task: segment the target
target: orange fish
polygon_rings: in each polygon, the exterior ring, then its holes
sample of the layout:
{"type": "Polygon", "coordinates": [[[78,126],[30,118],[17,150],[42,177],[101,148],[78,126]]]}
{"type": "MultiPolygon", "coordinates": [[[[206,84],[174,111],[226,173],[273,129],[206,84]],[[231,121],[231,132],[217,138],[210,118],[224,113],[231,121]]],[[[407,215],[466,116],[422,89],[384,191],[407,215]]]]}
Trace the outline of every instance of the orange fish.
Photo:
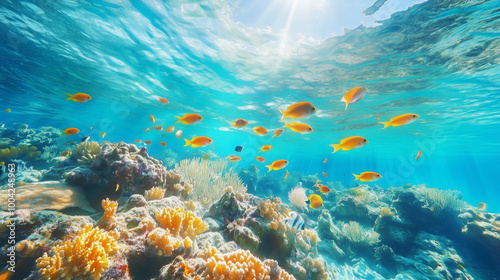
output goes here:
{"type": "Polygon", "coordinates": [[[395,127],[412,123],[414,121],[420,116],[416,114],[403,114],[390,119],[390,121],[388,122],[381,122],[381,124],[385,124],[384,125],[383,129],[391,125],[395,127]]]}
{"type": "Polygon", "coordinates": [[[361,147],[368,143],[368,142],[365,138],[357,136],[353,136],[351,137],[345,138],[340,141],[340,144],[334,144],[328,145],[333,147],[334,149],[333,153],[337,152],[339,150],[345,150],[345,151],[361,147]]]}
{"type": "Polygon", "coordinates": [[[271,145],[265,145],[259,150],[265,152],[266,152],[273,148],[273,146],[271,145]]]}
{"type": "Polygon", "coordinates": [[[288,179],[287,178],[289,174],[288,170],[286,170],[286,173],[284,179],[288,179]]]}
{"type": "Polygon", "coordinates": [[[77,102],[87,102],[91,100],[92,99],[90,95],[83,93],[77,93],[73,95],[66,93],[69,97],[65,100],[71,100],[77,102]]]}
{"type": "Polygon", "coordinates": [[[176,123],[182,122],[182,124],[188,125],[197,123],[203,119],[199,114],[186,114],[181,117],[175,116],[178,120],[176,123]]]}
{"type": "Polygon", "coordinates": [[[148,132],[150,131],[150,128],[147,128],[143,131],[148,132]]]}
{"type": "Polygon", "coordinates": [[[257,161],[261,162],[265,162],[265,158],[261,157],[262,156],[258,156],[256,157],[257,161]]]}
{"type": "Polygon", "coordinates": [[[194,137],[190,140],[184,138],[184,139],[186,142],[187,143],[183,146],[187,146],[192,145],[190,146],[194,148],[199,147],[203,147],[212,143],[213,141],[213,140],[207,137],[203,136],[199,137],[194,137]]]}
{"type": "Polygon", "coordinates": [[[12,111],[11,110],[10,108],[6,108],[8,109],[4,110],[4,112],[8,113],[12,111]]]}
{"type": "Polygon", "coordinates": [[[276,137],[278,137],[282,134],[284,130],[282,129],[277,129],[274,133],[273,138],[276,137]]]}
{"type": "Polygon", "coordinates": [[[315,185],[318,189],[319,192],[322,193],[327,193],[331,191],[331,189],[324,185],[320,185],[319,184],[315,185]]]}
{"type": "Polygon", "coordinates": [[[159,98],[158,101],[165,104],[168,104],[170,102],[165,98],[159,98]]]}
{"type": "Polygon", "coordinates": [[[91,126],[90,129],[93,130],[93,126],[91,126]]]}
{"type": "Polygon", "coordinates": [[[363,182],[375,181],[383,177],[378,173],[369,171],[367,172],[363,172],[359,175],[353,174],[355,176],[355,180],[359,180],[358,179],[363,182]]]}
{"type": "Polygon", "coordinates": [[[142,143],[142,140],[138,139],[133,141],[137,143],[142,143]]]}
{"type": "Polygon", "coordinates": [[[293,131],[304,134],[305,133],[310,133],[314,130],[308,125],[303,123],[299,123],[295,122],[287,123],[285,120],[285,127],[287,127],[291,129],[293,131]]]}
{"type": "Polygon", "coordinates": [[[102,138],[104,138],[107,134],[105,132],[101,132],[99,133],[102,138]]]}
{"type": "Polygon", "coordinates": [[[324,172],[322,172],[322,174],[324,177],[328,177],[328,175],[324,172]]]}
{"type": "Polygon", "coordinates": [[[267,165],[265,166],[269,168],[268,172],[270,172],[272,170],[279,170],[287,166],[289,162],[286,160],[276,160],[271,165],[267,165]]]}
{"type": "Polygon", "coordinates": [[[342,97],[341,101],[345,102],[346,104],[345,110],[347,109],[348,105],[354,103],[358,101],[364,96],[366,92],[366,88],[364,87],[355,87],[350,90],[342,97]]]}
{"type": "Polygon", "coordinates": [[[315,209],[319,208],[323,206],[323,201],[321,197],[319,195],[315,194],[310,194],[308,198],[309,207],[315,209]]]}
{"type": "Polygon", "coordinates": [[[153,143],[149,140],[145,140],[144,143],[144,144],[148,145],[153,143]]]}
{"type": "Polygon", "coordinates": [[[158,125],[153,128],[158,131],[164,130],[163,129],[163,127],[159,125],[158,125]]]}
{"type": "Polygon", "coordinates": [[[377,120],[380,120],[380,113],[377,113],[377,120]]]}
{"type": "Polygon", "coordinates": [[[324,163],[326,164],[327,162],[327,158],[325,158],[323,162],[324,163]]]}
{"type": "Polygon", "coordinates": [[[249,122],[243,119],[238,119],[233,123],[232,121],[231,123],[233,127],[240,128],[246,126],[248,123],[249,122]]]}
{"type": "Polygon", "coordinates": [[[175,127],[173,126],[171,126],[167,129],[165,130],[169,133],[170,133],[174,131],[175,129],[175,127]]]}
{"type": "Polygon", "coordinates": [[[263,127],[258,126],[254,128],[253,131],[257,134],[261,136],[265,135],[267,134],[267,130],[263,127]]]}
{"type": "Polygon", "coordinates": [[[422,151],[420,151],[417,153],[417,157],[416,155],[415,160],[419,159],[422,153],[422,151]]]}
{"type": "Polygon", "coordinates": [[[80,130],[76,128],[68,128],[63,131],[64,133],[64,134],[68,135],[72,135],[76,134],[80,132],[80,130]]]}
{"type": "Polygon", "coordinates": [[[177,138],[180,138],[183,132],[182,130],[178,130],[175,134],[177,138]]]}
{"type": "Polygon", "coordinates": [[[155,119],[154,116],[150,114],[149,117],[151,122],[155,123],[155,119]]]}
{"type": "Polygon", "coordinates": [[[163,141],[161,142],[160,143],[161,146],[166,146],[167,144],[167,143],[163,141]]]}
{"type": "Polygon", "coordinates": [[[242,159],[238,156],[234,155],[231,155],[226,158],[229,159],[230,162],[235,161],[239,161],[242,159]]]}
{"type": "Polygon", "coordinates": [[[281,119],[284,119],[288,117],[291,118],[306,118],[315,113],[316,109],[310,102],[299,102],[292,105],[287,108],[287,111],[279,110],[283,115],[281,119]]]}

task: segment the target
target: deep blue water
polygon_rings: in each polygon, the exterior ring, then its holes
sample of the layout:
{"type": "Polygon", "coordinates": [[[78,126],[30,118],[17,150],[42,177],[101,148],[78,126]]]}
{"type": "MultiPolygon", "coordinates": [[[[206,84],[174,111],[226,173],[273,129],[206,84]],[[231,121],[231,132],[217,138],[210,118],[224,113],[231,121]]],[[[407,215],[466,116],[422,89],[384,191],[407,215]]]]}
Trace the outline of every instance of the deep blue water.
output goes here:
{"type": "MultiPolygon", "coordinates": [[[[264,173],[266,164],[279,159],[290,160],[287,170],[312,174],[327,172],[329,181],[340,181],[344,186],[354,185],[352,173],[375,170],[384,176],[375,184],[385,187],[413,184],[425,184],[430,187],[460,190],[471,205],[486,201],[489,211],[500,212],[498,173],[500,169],[500,84],[499,49],[500,23],[498,1],[428,1],[397,13],[376,27],[360,27],[312,46],[291,41],[283,53],[279,34],[245,26],[232,18],[232,5],[224,1],[195,2],[167,1],[52,1],[4,1],[0,5],[0,122],[10,127],[15,122],[27,123],[31,127],[52,126],[60,128],[77,127],[82,132],[67,139],[78,139],[88,134],[94,140],[103,140],[99,133],[106,132],[105,140],[131,142],[136,139],[153,141],[148,147],[151,154],[161,156],[162,149],[171,149],[179,154],[179,159],[192,149],[174,135],[154,130],[148,116],[153,113],[159,126],[183,129],[183,137],[207,136],[215,140],[212,145],[199,149],[205,151],[211,150],[221,157],[233,154],[235,145],[244,145],[242,160],[234,165],[245,168],[254,163],[264,173]],[[314,128],[313,133],[301,135],[286,129],[281,137],[271,138],[275,129],[284,127],[279,111],[298,101],[310,101],[319,109],[316,114],[302,121],[314,128]],[[331,154],[333,150],[329,145],[354,135],[367,138],[370,143],[359,149],[331,154]],[[420,118],[412,124],[381,130],[377,116],[383,121],[404,113],[420,114],[420,118]],[[367,95],[344,110],[345,104],[339,100],[351,87],[366,86],[367,95]],[[200,123],[190,126],[175,124],[175,117],[187,113],[199,113],[204,119],[200,123]],[[85,92],[94,99],[87,103],[65,101],[67,93],[85,92]],[[267,143],[275,147],[263,155],[267,161],[259,164],[255,159],[258,149],[267,143]],[[232,128],[229,122],[243,117],[251,123],[243,129],[232,128]],[[267,136],[258,136],[251,131],[257,125],[271,130],[267,136]],[[420,149],[424,153],[418,161],[412,160],[420,149]],[[171,102],[165,105],[156,100],[161,96],[171,102]],[[167,141],[166,148],[159,145],[159,141],[167,141]]],[[[272,172],[283,177],[285,170],[272,172]]]]}

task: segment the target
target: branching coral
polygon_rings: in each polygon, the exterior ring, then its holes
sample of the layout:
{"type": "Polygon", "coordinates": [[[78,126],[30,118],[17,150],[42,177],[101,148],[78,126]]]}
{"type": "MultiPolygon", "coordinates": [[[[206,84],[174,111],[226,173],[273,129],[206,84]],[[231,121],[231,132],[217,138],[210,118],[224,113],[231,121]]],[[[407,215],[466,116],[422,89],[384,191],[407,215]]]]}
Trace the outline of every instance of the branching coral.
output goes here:
{"type": "Polygon", "coordinates": [[[164,189],[160,187],[154,187],[149,190],[146,190],[145,193],[145,197],[148,201],[155,200],[159,200],[163,199],[165,193],[165,189],[164,189]]]}
{"type": "Polygon", "coordinates": [[[107,198],[108,199],[102,200],[102,207],[104,210],[104,214],[102,218],[102,220],[106,221],[110,221],[114,219],[116,216],[116,212],[118,205],[118,203],[114,201],[112,201],[107,198]]]}
{"type": "Polygon", "coordinates": [[[118,238],[118,232],[106,232],[97,228],[92,228],[92,224],[88,224],[80,231],[75,239],[66,241],[61,245],[56,246],[51,249],[48,254],[46,253],[36,261],[39,274],[45,279],[61,279],[86,278],[99,279],[101,275],[109,266],[109,257],[117,252],[118,248],[116,241],[118,238]]]}
{"type": "Polygon", "coordinates": [[[169,229],[156,228],[148,235],[147,240],[147,245],[154,247],[154,250],[159,254],[165,256],[171,256],[174,251],[179,248],[188,248],[192,246],[192,240],[188,237],[183,238],[185,239],[179,237],[175,237],[171,235],[169,229]]]}
{"type": "Polygon", "coordinates": [[[16,147],[12,145],[9,150],[9,148],[1,149],[0,152],[0,162],[4,161],[4,162],[8,161],[12,159],[21,159],[31,161],[37,160],[41,155],[41,152],[37,150],[37,147],[33,146],[29,146],[25,144],[20,144],[16,147]]]}
{"type": "Polygon", "coordinates": [[[276,230],[280,230],[285,233],[286,229],[285,216],[289,209],[281,207],[281,199],[272,197],[271,198],[258,204],[257,206],[257,210],[260,214],[260,216],[270,221],[270,228],[276,230]]]}
{"type": "Polygon", "coordinates": [[[157,220],[160,224],[162,228],[170,230],[171,234],[174,236],[189,237],[194,240],[195,235],[202,233],[208,229],[208,225],[198,217],[194,213],[190,211],[185,211],[181,208],[165,208],[163,209],[159,209],[155,211],[155,215],[157,220]]]}
{"type": "Polygon", "coordinates": [[[71,153],[71,157],[79,162],[79,163],[84,164],[90,164],[95,157],[100,153],[101,153],[101,147],[100,147],[98,142],[92,141],[90,142],[85,142],[81,143],[74,148],[73,149],[71,153]]]}

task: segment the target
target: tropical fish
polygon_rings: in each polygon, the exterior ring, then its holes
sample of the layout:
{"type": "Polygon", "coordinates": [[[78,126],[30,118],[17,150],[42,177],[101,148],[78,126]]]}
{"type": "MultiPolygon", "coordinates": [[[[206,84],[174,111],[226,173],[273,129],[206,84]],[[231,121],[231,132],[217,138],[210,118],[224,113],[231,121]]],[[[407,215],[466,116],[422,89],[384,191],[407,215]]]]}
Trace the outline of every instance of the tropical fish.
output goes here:
{"type": "Polygon", "coordinates": [[[478,209],[481,211],[485,211],[486,209],[486,203],[482,202],[479,202],[478,205],[478,209]]]}
{"type": "Polygon", "coordinates": [[[119,184],[116,184],[116,188],[115,192],[118,191],[118,190],[120,186],[119,184]]]}
{"type": "Polygon", "coordinates": [[[163,127],[159,125],[158,125],[153,128],[158,131],[164,130],[163,129],[163,127]]]}
{"type": "Polygon", "coordinates": [[[238,156],[234,155],[231,155],[226,158],[229,159],[230,162],[235,161],[239,161],[242,159],[238,156]]]}
{"type": "Polygon", "coordinates": [[[63,153],[62,151],[60,155],[64,157],[68,156],[70,152],[68,151],[63,151],[63,153]]]}
{"type": "Polygon", "coordinates": [[[284,179],[288,179],[287,178],[289,174],[289,172],[287,169],[286,172],[284,179]]]}
{"type": "Polygon", "coordinates": [[[315,194],[310,194],[306,203],[308,203],[310,208],[317,209],[323,206],[323,201],[321,197],[319,195],[315,194]]]}
{"type": "Polygon", "coordinates": [[[323,162],[325,165],[327,162],[327,158],[325,158],[323,162]]]}
{"type": "Polygon", "coordinates": [[[238,128],[240,128],[246,126],[248,123],[249,122],[243,119],[238,119],[234,122],[231,122],[232,126],[238,128]]]}
{"type": "Polygon", "coordinates": [[[162,141],[160,143],[161,146],[165,146],[168,144],[166,142],[162,141]]]}
{"type": "Polygon", "coordinates": [[[214,141],[208,137],[202,136],[198,137],[193,137],[191,140],[183,138],[186,142],[187,143],[183,146],[187,146],[192,145],[190,146],[194,148],[199,147],[203,147],[212,143],[214,141]]]}
{"type": "Polygon", "coordinates": [[[152,144],[153,143],[149,140],[145,140],[144,143],[146,145],[152,144]]]}
{"type": "Polygon", "coordinates": [[[286,160],[276,160],[271,165],[267,165],[265,166],[269,168],[268,172],[272,170],[279,170],[287,166],[289,162],[286,160]]]}
{"type": "Polygon", "coordinates": [[[277,129],[274,133],[273,138],[275,137],[279,137],[284,131],[284,130],[280,128],[281,129],[277,129]]]}
{"type": "Polygon", "coordinates": [[[328,177],[328,175],[324,172],[322,172],[322,174],[324,177],[328,177]]]}
{"type": "Polygon", "coordinates": [[[310,102],[299,102],[292,105],[287,108],[287,111],[279,110],[283,115],[281,119],[284,119],[288,117],[297,119],[298,118],[306,118],[310,116],[315,113],[316,109],[310,102]]]}
{"type": "Polygon", "coordinates": [[[300,133],[309,133],[313,131],[313,130],[309,125],[301,123],[294,122],[288,123],[285,120],[285,127],[287,127],[291,129],[293,131],[300,133]]]}
{"type": "Polygon", "coordinates": [[[404,114],[402,115],[401,115],[391,118],[389,122],[381,122],[381,124],[385,124],[384,125],[383,129],[391,125],[395,127],[412,123],[414,121],[420,116],[416,114],[404,114]]]}
{"type": "Polygon", "coordinates": [[[355,176],[355,180],[359,180],[358,179],[363,182],[366,182],[375,181],[383,177],[380,174],[375,172],[367,171],[368,172],[363,172],[359,175],[353,174],[355,176]]]}
{"type": "Polygon", "coordinates": [[[377,120],[380,120],[380,113],[377,113],[377,120]]]}
{"type": "Polygon", "coordinates": [[[67,135],[72,135],[76,134],[80,132],[80,130],[76,128],[68,128],[64,130],[63,133],[67,135]]]}
{"type": "Polygon", "coordinates": [[[81,141],[82,142],[87,142],[90,138],[90,136],[86,136],[82,138],[81,141]]]}
{"type": "Polygon", "coordinates": [[[137,139],[133,141],[137,143],[142,143],[142,140],[138,139],[137,139]]]}
{"type": "Polygon", "coordinates": [[[199,114],[186,114],[181,117],[175,116],[178,120],[176,123],[182,122],[182,124],[188,125],[197,123],[203,119],[199,114]]]}
{"type": "Polygon", "coordinates": [[[10,108],[6,108],[8,109],[4,110],[4,112],[8,113],[12,111],[11,110],[10,108]]]}
{"type": "Polygon", "coordinates": [[[91,126],[90,129],[93,130],[93,126],[91,126]]]}
{"type": "Polygon", "coordinates": [[[364,87],[355,87],[351,89],[342,97],[341,101],[345,102],[346,104],[345,110],[347,109],[348,105],[354,103],[358,101],[364,96],[366,92],[366,88],[364,87]]]}
{"type": "Polygon", "coordinates": [[[268,130],[263,127],[258,126],[254,128],[253,131],[257,134],[261,136],[265,135],[269,132],[266,131],[268,130]]]}
{"type": "Polygon", "coordinates": [[[107,134],[105,132],[100,132],[99,134],[103,139],[107,134]]]}
{"type": "Polygon", "coordinates": [[[207,154],[204,154],[202,157],[203,160],[207,160],[211,157],[210,156],[207,152],[207,154]]]}
{"type": "Polygon", "coordinates": [[[180,138],[183,132],[182,130],[178,130],[175,134],[177,138],[180,138]]]}
{"type": "Polygon", "coordinates": [[[150,128],[147,128],[143,131],[148,132],[150,131],[150,128]]]}
{"type": "Polygon", "coordinates": [[[169,133],[170,133],[174,131],[175,129],[175,127],[173,126],[171,126],[167,129],[165,130],[169,133]]]}
{"type": "Polygon", "coordinates": [[[358,136],[353,136],[351,137],[345,138],[340,141],[340,144],[332,144],[328,146],[330,146],[334,148],[333,154],[339,150],[345,150],[345,151],[361,147],[368,143],[368,142],[365,138],[358,136]]]}
{"type": "Polygon", "coordinates": [[[265,158],[260,156],[258,156],[256,157],[257,161],[261,162],[265,162],[265,158]]]}
{"type": "Polygon", "coordinates": [[[165,104],[168,104],[170,102],[165,98],[158,98],[158,101],[165,104]]]}
{"type": "Polygon", "coordinates": [[[238,145],[240,146],[236,146],[235,149],[236,152],[242,152],[244,148],[245,147],[238,145]]]}
{"type": "Polygon", "coordinates": [[[416,155],[415,160],[419,159],[422,153],[422,151],[420,151],[417,153],[417,157],[416,155]]]}
{"type": "Polygon", "coordinates": [[[331,191],[331,189],[324,185],[317,184],[313,186],[317,187],[319,192],[322,193],[327,193],[331,191]]]}
{"type": "Polygon", "coordinates": [[[150,121],[154,123],[155,123],[155,119],[153,115],[150,114],[149,117],[150,121]]]}
{"type": "Polygon", "coordinates": [[[296,229],[299,230],[303,230],[305,226],[305,221],[301,215],[297,212],[293,211],[289,211],[288,214],[289,215],[288,222],[287,224],[291,227],[296,229]]]}
{"type": "Polygon", "coordinates": [[[71,100],[77,102],[87,102],[91,100],[92,99],[90,95],[83,93],[77,93],[73,95],[66,93],[69,97],[65,100],[71,100]]]}
{"type": "Polygon", "coordinates": [[[273,146],[271,145],[265,145],[259,150],[265,152],[266,152],[273,148],[273,146]]]}

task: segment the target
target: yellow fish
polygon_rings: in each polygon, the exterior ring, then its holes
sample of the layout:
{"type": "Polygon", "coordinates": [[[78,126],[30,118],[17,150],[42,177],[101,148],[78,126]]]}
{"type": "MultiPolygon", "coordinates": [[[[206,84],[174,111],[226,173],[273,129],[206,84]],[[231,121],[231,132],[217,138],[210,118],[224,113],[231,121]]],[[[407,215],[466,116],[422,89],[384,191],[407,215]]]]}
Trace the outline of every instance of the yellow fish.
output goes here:
{"type": "Polygon", "coordinates": [[[120,186],[118,183],[116,186],[116,188],[115,192],[118,191],[118,190],[120,186]]]}
{"type": "Polygon", "coordinates": [[[270,172],[272,170],[279,170],[287,166],[289,162],[286,160],[276,160],[278,161],[274,161],[271,165],[267,165],[265,166],[269,168],[268,172],[270,172]]]}
{"type": "Polygon", "coordinates": [[[313,130],[309,125],[301,123],[294,122],[288,123],[285,120],[285,127],[287,127],[291,129],[293,131],[304,134],[305,133],[311,133],[313,130]]]}
{"type": "Polygon", "coordinates": [[[340,141],[340,144],[334,144],[328,145],[333,147],[334,149],[333,153],[337,152],[339,150],[345,150],[345,151],[361,147],[368,143],[368,142],[365,138],[358,136],[353,136],[351,137],[345,138],[340,141]]]}
{"type": "Polygon", "coordinates": [[[287,108],[287,111],[279,110],[283,115],[281,119],[284,119],[288,117],[291,118],[305,118],[315,113],[316,109],[310,102],[299,102],[292,105],[287,108]]]}
{"type": "Polygon", "coordinates": [[[106,134],[105,132],[101,132],[99,133],[102,138],[103,138],[107,135],[106,134]]]}
{"type": "Polygon", "coordinates": [[[7,113],[11,112],[11,109],[10,108],[7,109],[3,111],[7,113]]]}
{"type": "Polygon", "coordinates": [[[420,116],[416,114],[403,114],[390,119],[390,121],[388,122],[382,122],[380,123],[385,125],[384,126],[383,128],[385,128],[392,125],[393,126],[395,127],[412,123],[414,121],[420,116]]]}
{"type": "Polygon", "coordinates": [[[155,119],[154,116],[150,114],[149,117],[151,122],[155,123],[155,119]]]}
{"type": "Polygon", "coordinates": [[[69,97],[65,100],[71,100],[77,102],[87,102],[91,100],[92,99],[90,95],[83,93],[77,93],[73,95],[66,93],[69,97]]]}
{"type": "Polygon", "coordinates": [[[202,120],[203,118],[198,114],[186,114],[181,117],[175,116],[178,120],[176,123],[182,122],[182,124],[187,125],[194,124],[202,120]]]}
{"type": "Polygon", "coordinates": [[[355,180],[359,180],[358,179],[363,182],[366,182],[375,181],[383,177],[378,173],[369,171],[365,172],[363,172],[359,175],[353,174],[355,176],[355,180]]]}
{"type": "Polygon", "coordinates": [[[265,135],[269,132],[266,131],[268,130],[263,127],[257,126],[259,127],[255,127],[253,131],[257,134],[261,136],[265,135]]]}
{"type": "Polygon", "coordinates": [[[342,97],[341,101],[345,102],[346,104],[345,110],[347,109],[348,105],[354,103],[358,101],[364,96],[366,92],[366,88],[364,87],[355,87],[350,90],[342,97]]]}
{"type": "Polygon", "coordinates": [[[273,138],[276,137],[278,137],[282,134],[284,130],[282,129],[277,129],[274,133],[273,138]]]}
{"type": "Polygon", "coordinates": [[[265,152],[266,152],[273,148],[273,146],[271,145],[265,145],[259,150],[265,152]]]}
{"type": "Polygon", "coordinates": [[[239,119],[234,122],[235,123],[231,122],[231,123],[233,127],[240,128],[246,126],[248,123],[249,122],[243,119],[239,119]]]}
{"type": "Polygon", "coordinates": [[[258,156],[256,157],[257,161],[261,162],[265,162],[265,158],[261,157],[262,156],[258,156]]]}
{"type": "Polygon", "coordinates": [[[323,201],[321,197],[319,195],[315,194],[310,194],[308,198],[309,207],[315,209],[317,209],[323,206],[323,201]]]}
{"type": "Polygon", "coordinates": [[[186,142],[187,143],[183,146],[187,146],[192,145],[190,146],[194,148],[199,147],[203,147],[212,143],[214,141],[208,137],[202,136],[200,137],[194,137],[190,140],[184,138],[184,139],[186,142]]]}
{"type": "Polygon", "coordinates": [[[286,172],[284,179],[288,179],[287,178],[289,174],[289,172],[287,169],[286,172]]]}

